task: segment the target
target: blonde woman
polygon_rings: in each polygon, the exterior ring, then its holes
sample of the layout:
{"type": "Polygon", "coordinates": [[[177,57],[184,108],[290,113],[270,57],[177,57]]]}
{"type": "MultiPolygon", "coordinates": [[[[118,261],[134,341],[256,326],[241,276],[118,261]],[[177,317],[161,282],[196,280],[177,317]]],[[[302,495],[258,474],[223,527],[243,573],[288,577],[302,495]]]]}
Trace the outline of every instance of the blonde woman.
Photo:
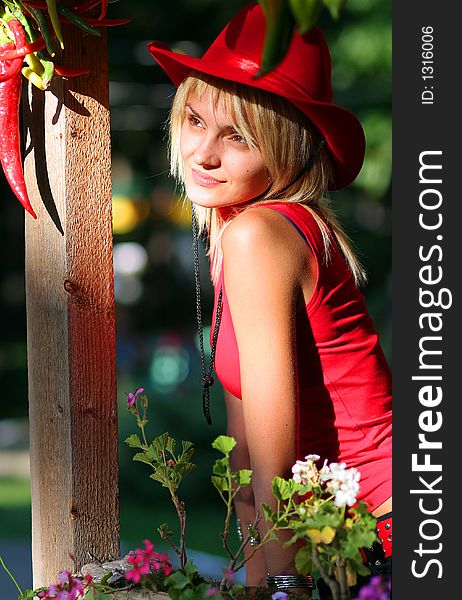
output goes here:
{"type": "MultiPolygon", "coordinates": [[[[253,469],[253,486],[236,500],[236,511],[243,528],[254,522],[261,502],[272,503],[271,482],[275,475],[288,476],[295,461],[313,452],[333,462],[342,462],[361,471],[361,499],[368,502],[372,513],[378,517],[382,546],[367,558],[373,566],[388,565],[391,552],[391,391],[390,372],[359,288],[366,278],[349,241],[327,203],[326,193],[348,186],[358,174],[364,158],[364,137],[361,125],[351,112],[332,103],[330,54],[321,32],[316,27],[302,37],[295,32],[285,60],[271,73],[258,78],[265,23],[259,4],[249,4],[229,23],[201,59],[175,53],[156,41],[148,45],[151,53],[178,88],[171,111],[170,128],[172,173],[184,186],[200,231],[207,235],[215,295],[211,365],[203,376],[205,414],[209,420],[208,389],[213,384],[212,365],[224,388],[229,432],[238,442],[233,455],[234,467],[253,469]]],[[[271,542],[247,564],[247,584],[264,586],[268,574],[286,590],[289,575],[296,575],[293,559],[295,551],[271,542]]],[[[312,579],[295,576],[290,580],[295,590],[306,591],[312,579]]]]}

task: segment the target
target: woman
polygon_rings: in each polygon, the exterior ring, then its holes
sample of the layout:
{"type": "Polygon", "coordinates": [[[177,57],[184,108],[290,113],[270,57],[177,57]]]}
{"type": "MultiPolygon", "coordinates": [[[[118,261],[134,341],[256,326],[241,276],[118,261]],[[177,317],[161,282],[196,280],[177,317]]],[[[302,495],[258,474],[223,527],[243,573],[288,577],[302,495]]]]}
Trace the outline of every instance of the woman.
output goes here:
{"type": "MultiPolygon", "coordinates": [[[[284,61],[270,74],[258,78],[265,23],[259,4],[250,4],[240,11],[201,58],[177,54],[156,41],[148,45],[151,53],[178,88],[170,118],[172,173],[183,183],[201,230],[209,236],[212,279],[215,287],[214,348],[215,370],[224,387],[228,419],[228,431],[238,442],[233,458],[235,468],[253,468],[253,486],[236,500],[236,512],[243,527],[255,522],[257,507],[272,501],[271,482],[275,475],[288,476],[295,460],[313,453],[360,470],[362,496],[375,516],[383,518],[385,557],[391,555],[391,416],[390,373],[358,287],[365,277],[347,238],[325,200],[326,192],[344,187],[356,178],[364,158],[364,135],[355,115],[332,103],[330,51],[317,27],[303,36],[295,33],[284,61]]],[[[247,565],[247,584],[264,585],[267,575],[296,574],[293,559],[296,549],[268,543],[247,565]]],[[[293,584],[301,589],[310,582],[299,577],[293,584]]],[[[212,380],[206,375],[202,381],[207,392],[212,380]]],[[[385,558],[382,548],[380,556],[373,556],[374,563],[385,558]]]]}

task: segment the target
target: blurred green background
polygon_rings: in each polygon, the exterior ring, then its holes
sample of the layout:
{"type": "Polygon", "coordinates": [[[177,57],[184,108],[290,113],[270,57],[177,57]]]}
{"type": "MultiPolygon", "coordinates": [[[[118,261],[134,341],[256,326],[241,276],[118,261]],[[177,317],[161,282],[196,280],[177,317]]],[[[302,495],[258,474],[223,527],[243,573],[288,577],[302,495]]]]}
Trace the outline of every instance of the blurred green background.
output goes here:
{"type": "MultiPolygon", "coordinates": [[[[194,442],[198,469],[186,480],[180,493],[187,503],[189,518],[189,547],[221,555],[220,537],[223,509],[210,483],[210,467],[215,457],[209,443],[226,428],[221,390],[216,385],[212,395],[213,428],[206,425],[202,415],[199,385],[200,369],[197,347],[191,237],[189,215],[182,210],[168,172],[164,125],[174,89],[160,68],[154,65],[146,50],[146,42],[157,38],[175,49],[200,56],[224,25],[247,2],[210,0],[123,0],[110,6],[109,16],[131,18],[130,25],[109,29],[110,87],[112,126],[115,291],[116,295],[118,382],[120,441],[134,431],[134,423],[126,408],[126,394],[142,385],[151,399],[151,434],[167,431],[176,438],[194,442]]],[[[324,10],[318,23],[326,34],[332,52],[335,101],[356,113],[366,128],[367,152],[363,172],[349,189],[332,194],[333,202],[357,248],[370,276],[365,296],[387,356],[391,359],[391,4],[386,0],[348,0],[337,23],[324,10]]],[[[0,406],[0,541],[30,538],[30,494],[27,473],[27,395],[23,228],[23,209],[12,196],[0,174],[0,235],[3,240],[0,258],[0,388],[3,394],[0,406]]],[[[120,443],[121,536],[128,545],[136,545],[147,536],[158,544],[157,525],[166,521],[177,527],[166,490],[149,479],[146,465],[131,462],[132,450],[120,443]]],[[[212,309],[212,291],[204,258],[202,265],[204,319],[209,323],[212,309]]]]}

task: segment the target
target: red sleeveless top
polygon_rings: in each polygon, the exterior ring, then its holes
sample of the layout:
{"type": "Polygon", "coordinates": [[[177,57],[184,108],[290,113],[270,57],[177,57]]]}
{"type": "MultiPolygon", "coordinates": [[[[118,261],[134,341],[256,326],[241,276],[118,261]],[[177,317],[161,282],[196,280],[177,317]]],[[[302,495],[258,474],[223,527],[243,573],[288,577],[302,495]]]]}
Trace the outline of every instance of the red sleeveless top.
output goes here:
{"type": "MultiPolygon", "coordinates": [[[[305,311],[297,313],[296,333],[298,384],[298,421],[297,458],[302,459],[308,454],[314,453],[331,462],[345,462],[348,467],[356,467],[361,473],[359,499],[367,501],[371,511],[391,496],[391,430],[391,377],[389,368],[367,310],[362,293],[358,289],[339,249],[333,240],[330,249],[330,257],[326,259],[322,234],[312,214],[301,205],[290,203],[276,202],[264,207],[274,209],[288,217],[304,236],[316,260],[316,286],[305,311]]],[[[215,371],[224,388],[241,399],[239,355],[222,271],[215,289],[214,316],[219,290],[223,288],[223,307],[215,358],[215,371]]]]}

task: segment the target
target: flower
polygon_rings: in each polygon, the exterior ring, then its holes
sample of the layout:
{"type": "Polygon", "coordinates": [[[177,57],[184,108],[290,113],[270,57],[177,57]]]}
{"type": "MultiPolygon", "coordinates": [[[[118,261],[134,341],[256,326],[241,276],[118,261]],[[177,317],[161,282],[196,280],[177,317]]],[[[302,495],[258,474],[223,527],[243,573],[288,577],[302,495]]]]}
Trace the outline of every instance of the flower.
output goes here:
{"type": "Polygon", "coordinates": [[[370,579],[369,583],[364,586],[360,589],[359,594],[355,600],[390,600],[391,583],[389,578],[383,578],[380,576],[375,576],[370,579]]]}
{"type": "Polygon", "coordinates": [[[154,551],[155,549],[154,545],[148,539],[144,540],[145,549],[136,549],[129,554],[127,561],[134,567],[125,574],[125,578],[134,582],[135,583],[139,583],[142,577],[149,574],[151,571],[151,566],[156,572],[162,568],[162,570],[167,577],[172,571],[172,566],[170,563],[167,553],[160,554],[154,551]]]}
{"type": "Polygon", "coordinates": [[[138,395],[144,392],[144,388],[139,388],[133,393],[128,393],[128,408],[133,407],[131,406],[135,405],[138,395]]]}
{"type": "MultiPolygon", "coordinates": [[[[71,572],[66,570],[60,573],[58,577],[59,583],[50,585],[48,589],[49,590],[40,592],[37,596],[42,600],[75,600],[78,598],[83,598],[86,592],[82,580],[72,575],[71,572]]],[[[87,585],[89,583],[86,579],[87,585]]]]}
{"type": "Polygon", "coordinates": [[[222,572],[224,573],[224,578],[228,583],[232,583],[235,575],[233,570],[231,569],[226,569],[222,572]]]}
{"type": "Polygon", "coordinates": [[[355,503],[360,490],[359,482],[360,478],[360,472],[354,468],[347,469],[345,463],[331,463],[329,466],[330,471],[326,472],[321,475],[321,481],[327,481],[326,487],[335,497],[334,502],[337,507],[348,505],[352,507],[355,503]]]}
{"type": "Polygon", "coordinates": [[[208,598],[215,596],[219,591],[217,587],[211,587],[205,591],[205,597],[208,598]]]}
{"type": "Polygon", "coordinates": [[[288,598],[288,594],[284,592],[278,591],[271,595],[272,600],[285,600],[288,598]]]}
{"type": "Polygon", "coordinates": [[[315,454],[310,454],[305,457],[305,461],[297,460],[295,464],[292,468],[293,478],[296,482],[303,485],[316,484],[318,481],[318,471],[315,462],[319,460],[320,456],[315,454]]]}

